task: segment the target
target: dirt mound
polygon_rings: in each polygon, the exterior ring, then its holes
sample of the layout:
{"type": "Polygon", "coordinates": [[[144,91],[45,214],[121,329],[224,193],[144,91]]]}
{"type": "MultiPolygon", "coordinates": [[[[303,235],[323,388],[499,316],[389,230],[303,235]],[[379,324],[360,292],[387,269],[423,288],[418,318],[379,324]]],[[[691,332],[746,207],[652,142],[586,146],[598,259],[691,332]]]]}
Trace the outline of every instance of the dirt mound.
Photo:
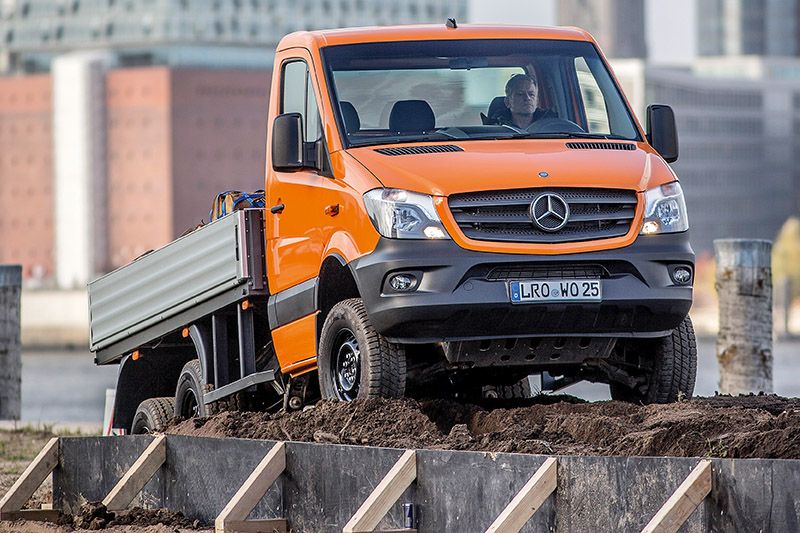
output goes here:
{"type": "Polygon", "coordinates": [[[144,509],[137,507],[116,512],[109,512],[101,502],[90,502],[81,506],[79,513],[72,515],[63,515],[59,524],[81,530],[98,530],[123,526],[141,526],[162,525],[167,526],[171,529],[197,529],[200,525],[199,521],[189,519],[179,512],[174,512],[164,509],[144,509]]]}
{"type": "Polygon", "coordinates": [[[229,437],[368,445],[372,446],[574,455],[610,455],[760,458],[800,458],[800,399],[789,399],[773,396],[713,397],[662,405],[640,406],[618,402],[585,403],[570,397],[543,396],[513,407],[499,403],[479,406],[444,400],[370,400],[347,403],[324,401],[301,412],[280,414],[225,412],[210,418],[186,420],[173,425],[167,433],[217,437],[229,437]]]}

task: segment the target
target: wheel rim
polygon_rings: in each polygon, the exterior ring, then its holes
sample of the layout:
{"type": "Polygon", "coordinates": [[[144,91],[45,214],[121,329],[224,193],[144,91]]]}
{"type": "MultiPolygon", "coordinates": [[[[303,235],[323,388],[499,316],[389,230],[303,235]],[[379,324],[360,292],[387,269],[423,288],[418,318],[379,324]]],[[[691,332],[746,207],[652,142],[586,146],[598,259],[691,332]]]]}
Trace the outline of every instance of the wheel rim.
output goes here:
{"type": "Polygon", "coordinates": [[[332,372],[337,395],[340,400],[349,401],[357,398],[360,382],[360,347],[352,331],[344,328],[338,335],[334,347],[332,372]]]}
{"type": "Polygon", "coordinates": [[[197,417],[199,414],[199,404],[194,390],[190,387],[185,392],[184,396],[181,402],[181,408],[180,413],[183,418],[188,418],[197,417]]]}

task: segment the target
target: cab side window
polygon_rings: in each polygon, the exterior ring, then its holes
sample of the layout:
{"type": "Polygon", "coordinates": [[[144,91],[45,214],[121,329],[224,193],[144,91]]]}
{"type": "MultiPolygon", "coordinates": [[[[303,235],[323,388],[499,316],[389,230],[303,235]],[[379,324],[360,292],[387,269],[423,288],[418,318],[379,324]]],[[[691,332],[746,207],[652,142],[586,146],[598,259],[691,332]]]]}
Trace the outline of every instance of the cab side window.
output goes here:
{"type": "Polygon", "coordinates": [[[294,60],[284,64],[282,71],[281,102],[281,113],[300,113],[303,119],[304,140],[311,143],[318,141],[322,136],[321,120],[312,84],[308,66],[304,60],[294,60]]]}

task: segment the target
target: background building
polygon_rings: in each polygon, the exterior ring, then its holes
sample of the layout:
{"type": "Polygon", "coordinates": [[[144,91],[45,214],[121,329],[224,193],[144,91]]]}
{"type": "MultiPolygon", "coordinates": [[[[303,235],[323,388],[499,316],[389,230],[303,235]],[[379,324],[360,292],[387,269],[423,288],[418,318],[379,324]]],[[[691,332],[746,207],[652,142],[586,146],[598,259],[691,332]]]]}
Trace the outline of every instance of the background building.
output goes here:
{"type": "Polygon", "coordinates": [[[647,58],[645,30],[645,3],[641,0],[561,0],[557,3],[558,13],[558,24],[578,26],[590,32],[601,45],[604,52],[608,57],[623,58],[647,58]]]}
{"type": "Polygon", "coordinates": [[[750,55],[777,56],[797,56],[800,52],[800,27],[797,20],[800,15],[800,0],[697,0],[698,40],[698,52],[700,56],[727,56],[750,55]]]}
{"type": "Polygon", "coordinates": [[[113,49],[122,65],[163,64],[174,66],[202,66],[263,68],[271,63],[271,52],[282,36],[295,31],[354,26],[442,22],[448,17],[466,18],[466,0],[392,0],[207,0],[3,0],[0,4],[0,40],[7,70],[48,70],[52,58],[65,52],[80,49],[113,49]]]}
{"type": "Polygon", "coordinates": [[[724,237],[774,239],[783,222],[798,210],[800,175],[800,152],[795,148],[797,135],[800,130],[800,76],[794,79],[777,79],[768,73],[774,69],[780,71],[779,64],[800,66],[795,60],[775,62],[757,58],[716,58],[698,62],[692,69],[674,69],[652,66],[636,60],[615,61],[614,68],[639,117],[644,118],[646,104],[656,102],[669,104],[675,111],[680,141],[680,158],[672,166],[681,179],[690,216],[692,243],[696,251],[710,253],[713,249],[713,239],[724,237]]]}
{"type": "MultiPolygon", "coordinates": [[[[28,282],[81,287],[86,281],[176,237],[206,218],[213,194],[228,189],[256,189],[263,186],[267,104],[273,48],[283,34],[297,29],[419,22],[441,22],[449,15],[465,21],[478,0],[146,0],[0,0],[0,93],[0,262],[22,262],[28,282]]],[[[492,5],[492,22],[579,25],[591,31],[613,64],[642,122],[648,103],[666,103],[676,109],[682,154],[674,166],[686,188],[696,250],[709,252],[714,237],[774,237],[781,222],[800,209],[800,150],[800,60],[798,56],[800,0],[674,0],[668,4],[651,0],[507,0],[492,5]],[[696,38],[698,58],[683,54],[671,64],[669,50],[696,38]],[[669,10],[671,28],[661,27],[669,10]]]]}
{"type": "Polygon", "coordinates": [[[205,220],[215,193],[230,189],[253,190],[264,187],[267,106],[274,47],[284,34],[302,29],[444,21],[448,16],[466,20],[466,0],[334,0],[95,0],[1,0],[0,9],[0,83],[0,233],[0,263],[22,263],[28,284],[82,287],[93,278],[166,243],[205,220]]]}

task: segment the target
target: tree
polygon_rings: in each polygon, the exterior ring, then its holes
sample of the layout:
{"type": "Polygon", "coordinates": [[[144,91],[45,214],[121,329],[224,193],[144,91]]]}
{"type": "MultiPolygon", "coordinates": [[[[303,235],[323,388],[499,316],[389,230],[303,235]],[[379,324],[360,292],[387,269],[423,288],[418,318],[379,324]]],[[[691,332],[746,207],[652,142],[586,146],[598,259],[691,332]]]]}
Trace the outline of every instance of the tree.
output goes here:
{"type": "Polygon", "coordinates": [[[792,298],[800,297],[800,218],[793,216],[788,218],[780,230],[773,246],[772,263],[773,278],[777,286],[780,280],[786,279],[790,281],[792,289],[792,298]]]}

